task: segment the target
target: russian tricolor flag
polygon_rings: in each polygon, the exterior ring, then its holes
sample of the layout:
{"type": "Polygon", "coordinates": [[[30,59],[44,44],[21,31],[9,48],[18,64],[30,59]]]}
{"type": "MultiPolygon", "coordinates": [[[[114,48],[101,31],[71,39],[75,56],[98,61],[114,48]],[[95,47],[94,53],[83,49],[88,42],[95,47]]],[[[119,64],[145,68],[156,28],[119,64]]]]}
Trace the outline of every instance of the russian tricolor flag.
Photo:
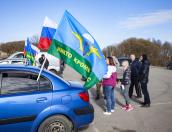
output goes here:
{"type": "Polygon", "coordinates": [[[55,34],[57,27],[57,23],[53,21],[47,17],[45,17],[45,18],[42,30],[41,35],[38,46],[38,48],[44,50],[48,50],[49,47],[55,34]]]}

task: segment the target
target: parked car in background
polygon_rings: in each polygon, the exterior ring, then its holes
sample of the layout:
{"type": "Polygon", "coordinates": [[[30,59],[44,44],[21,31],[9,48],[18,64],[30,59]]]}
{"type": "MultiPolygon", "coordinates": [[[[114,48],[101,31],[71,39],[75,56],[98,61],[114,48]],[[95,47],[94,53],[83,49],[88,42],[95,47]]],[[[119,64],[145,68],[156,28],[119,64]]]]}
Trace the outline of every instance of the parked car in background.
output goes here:
{"type": "Polygon", "coordinates": [[[27,60],[27,59],[22,58],[24,59],[18,58],[14,58],[16,59],[10,59],[0,60],[0,64],[26,64],[27,60]]]}
{"type": "Polygon", "coordinates": [[[23,59],[24,57],[24,53],[22,52],[17,52],[13,54],[8,57],[7,59],[23,59]]]}
{"type": "MultiPolygon", "coordinates": [[[[42,54],[44,54],[47,59],[48,59],[49,63],[49,65],[48,70],[58,75],[60,72],[60,60],[57,58],[51,55],[46,52],[40,52],[40,53],[36,55],[35,60],[36,58],[36,65],[39,67],[40,66],[39,61],[38,61],[42,54]]],[[[27,60],[24,58],[24,53],[22,52],[17,52],[11,55],[6,59],[2,60],[0,60],[0,64],[26,64],[27,60]]]]}
{"type": "Polygon", "coordinates": [[[167,69],[172,70],[172,62],[169,62],[167,65],[167,69]]]}
{"type": "Polygon", "coordinates": [[[20,65],[0,65],[0,132],[12,132],[10,131],[19,132],[70,132],[74,129],[80,128],[84,126],[88,125],[93,121],[94,117],[94,110],[92,106],[89,101],[89,97],[88,92],[82,85],[76,82],[67,82],[59,77],[53,74],[47,70],[43,70],[39,82],[37,79],[40,69],[36,67],[20,65]]]}
{"type": "Polygon", "coordinates": [[[0,64],[25,64],[27,60],[24,58],[24,56],[23,52],[17,52],[11,55],[7,58],[2,60],[0,60],[0,64]]]}

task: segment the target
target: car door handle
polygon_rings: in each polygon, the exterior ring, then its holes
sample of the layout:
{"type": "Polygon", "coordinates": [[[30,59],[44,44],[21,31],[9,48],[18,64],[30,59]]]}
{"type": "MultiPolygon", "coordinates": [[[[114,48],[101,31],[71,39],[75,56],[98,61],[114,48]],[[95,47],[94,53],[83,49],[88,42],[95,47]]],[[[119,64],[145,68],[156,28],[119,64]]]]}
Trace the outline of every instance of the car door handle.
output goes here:
{"type": "Polygon", "coordinates": [[[40,97],[42,98],[37,98],[36,101],[37,103],[46,102],[48,99],[45,97],[40,97]]]}

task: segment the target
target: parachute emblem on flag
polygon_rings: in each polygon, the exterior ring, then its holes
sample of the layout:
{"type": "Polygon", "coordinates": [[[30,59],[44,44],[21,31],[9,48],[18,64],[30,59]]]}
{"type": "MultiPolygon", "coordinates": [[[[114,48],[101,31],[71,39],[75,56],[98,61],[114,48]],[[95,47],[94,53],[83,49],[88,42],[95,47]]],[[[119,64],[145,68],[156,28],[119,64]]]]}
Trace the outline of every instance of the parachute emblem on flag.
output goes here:
{"type": "Polygon", "coordinates": [[[80,48],[79,49],[83,52],[84,51],[83,46],[83,41],[82,37],[78,34],[74,32],[71,33],[79,40],[79,44],[80,48]]]}
{"type": "Polygon", "coordinates": [[[98,49],[93,46],[94,42],[94,40],[90,34],[86,33],[85,32],[82,36],[85,38],[86,42],[86,46],[84,48],[83,45],[83,41],[84,43],[83,39],[78,33],[72,32],[72,33],[76,38],[77,40],[78,38],[79,44],[79,48],[83,53],[83,55],[91,56],[89,55],[94,54],[100,59],[101,59],[101,57],[98,51],[98,49]]]}

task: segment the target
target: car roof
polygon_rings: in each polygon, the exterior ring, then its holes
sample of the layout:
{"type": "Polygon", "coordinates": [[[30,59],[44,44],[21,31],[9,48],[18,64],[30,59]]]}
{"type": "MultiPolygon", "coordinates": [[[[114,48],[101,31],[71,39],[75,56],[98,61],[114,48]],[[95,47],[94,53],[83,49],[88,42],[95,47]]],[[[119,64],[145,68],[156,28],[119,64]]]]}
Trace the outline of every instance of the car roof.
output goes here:
{"type": "Polygon", "coordinates": [[[27,58],[8,58],[6,59],[0,60],[1,61],[7,61],[12,60],[10,61],[19,60],[25,60],[27,58]]]}
{"type": "Polygon", "coordinates": [[[24,52],[16,52],[12,54],[8,57],[7,58],[7,59],[11,59],[12,58],[16,55],[20,54],[24,54],[24,52]]]}
{"type": "MultiPolygon", "coordinates": [[[[12,65],[8,64],[2,64],[1,66],[0,64],[0,69],[6,70],[4,69],[9,70],[7,69],[14,70],[22,70],[26,71],[24,70],[28,71],[35,72],[39,73],[40,72],[40,68],[38,67],[26,65],[22,65],[16,64],[12,65]]],[[[45,76],[45,73],[47,78],[47,75],[49,79],[53,82],[55,82],[58,77],[58,80],[61,80],[61,84],[60,82],[57,86],[57,82],[55,85],[55,91],[57,87],[59,89],[63,87],[60,87],[60,85],[63,85],[64,87],[64,82],[68,87],[69,85],[69,83],[63,79],[56,76],[49,71],[45,70],[43,70],[42,75],[44,74],[45,76]]]]}
{"type": "Polygon", "coordinates": [[[12,69],[10,68],[15,69],[20,69],[23,68],[21,69],[35,70],[39,70],[40,68],[32,66],[26,65],[12,64],[14,65],[8,64],[2,64],[4,65],[0,65],[0,70],[2,68],[9,69],[7,68],[12,69]]]}
{"type": "MultiPolygon", "coordinates": [[[[5,69],[9,70],[7,69],[18,70],[22,70],[35,72],[39,73],[40,72],[40,68],[36,66],[33,66],[21,64],[12,64],[14,65],[8,64],[2,64],[1,66],[0,64],[0,69],[5,69]]],[[[46,70],[43,70],[43,72],[48,74],[52,74],[52,73],[46,70]]]]}

